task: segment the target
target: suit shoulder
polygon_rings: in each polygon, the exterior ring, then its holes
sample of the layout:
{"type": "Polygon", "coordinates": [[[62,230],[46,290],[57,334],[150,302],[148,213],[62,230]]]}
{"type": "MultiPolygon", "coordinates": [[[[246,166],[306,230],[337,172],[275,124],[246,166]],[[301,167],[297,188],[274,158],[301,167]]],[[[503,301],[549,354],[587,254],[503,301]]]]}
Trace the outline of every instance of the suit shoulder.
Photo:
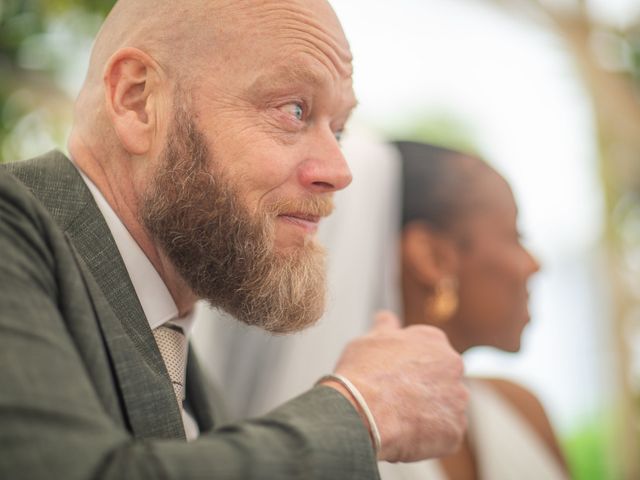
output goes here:
{"type": "Polygon", "coordinates": [[[58,151],[53,151],[32,159],[1,165],[0,170],[5,170],[32,193],[38,204],[46,211],[62,230],[67,230],[76,217],[86,205],[94,202],[91,194],[77,169],[67,157],[58,151]]]}
{"type": "Polygon", "coordinates": [[[23,183],[20,178],[14,175],[12,169],[3,164],[0,170],[0,242],[6,260],[12,260],[15,264],[20,258],[25,262],[29,261],[34,262],[40,259],[47,268],[51,268],[53,261],[53,246],[62,243],[61,232],[49,212],[28,186],[23,183]]]}
{"type": "Polygon", "coordinates": [[[6,163],[0,165],[0,170],[5,170],[27,185],[41,183],[47,181],[60,171],[69,170],[69,160],[61,151],[54,150],[35,157],[28,159],[6,163]]]}
{"type": "Polygon", "coordinates": [[[39,217],[43,212],[42,207],[27,186],[7,168],[0,168],[0,209],[5,220],[9,218],[28,217],[35,219],[39,217]]]}

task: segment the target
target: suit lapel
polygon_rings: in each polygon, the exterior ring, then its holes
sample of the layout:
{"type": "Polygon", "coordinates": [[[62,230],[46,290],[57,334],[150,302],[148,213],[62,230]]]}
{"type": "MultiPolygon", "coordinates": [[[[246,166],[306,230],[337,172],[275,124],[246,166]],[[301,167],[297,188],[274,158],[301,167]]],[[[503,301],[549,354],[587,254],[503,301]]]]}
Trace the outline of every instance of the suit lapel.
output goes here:
{"type": "Polygon", "coordinates": [[[139,438],[185,438],[184,431],[173,388],[167,374],[150,365],[130,336],[128,331],[118,319],[90,269],[84,262],[82,254],[74,250],[97,314],[101,331],[106,341],[116,373],[121,394],[125,404],[127,419],[135,436],[139,438]]]}
{"type": "Polygon", "coordinates": [[[23,181],[50,212],[56,222],[65,232],[80,266],[100,324],[118,380],[129,423],[135,435],[142,438],[185,438],[180,414],[166,369],[139,301],[112,236],[90,192],[76,169],[66,157],[57,151],[29,161],[17,163],[10,167],[11,172],[23,181]]]}

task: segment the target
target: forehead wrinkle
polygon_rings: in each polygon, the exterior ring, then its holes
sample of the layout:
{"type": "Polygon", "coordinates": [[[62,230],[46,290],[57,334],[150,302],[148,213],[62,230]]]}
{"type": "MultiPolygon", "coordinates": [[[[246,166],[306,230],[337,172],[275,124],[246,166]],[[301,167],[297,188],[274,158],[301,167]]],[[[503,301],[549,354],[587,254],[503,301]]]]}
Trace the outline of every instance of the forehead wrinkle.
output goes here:
{"type": "Polygon", "coordinates": [[[274,5],[269,2],[264,2],[258,6],[255,2],[238,2],[234,12],[229,15],[228,20],[234,22],[237,26],[239,18],[251,23],[250,30],[270,39],[278,38],[287,42],[294,41],[302,41],[321,52],[329,59],[329,63],[323,62],[343,76],[352,76],[352,56],[340,25],[332,10],[329,21],[320,21],[318,13],[307,7],[298,4],[280,5],[274,5]]]}
{"type": "Polygon", "coordinates": [[[340,76],[346,77],[352,75],[352,56],[350,51],[347,46],[342,46],[339,42],[324,31],[316,24],[312,22],[307,22],[307,26],[312,28],[307,28],[298,21],[293,21],[284,22],[275,20],[272,22],[265,22],[265,26],[274,36],[283,40],[288,44],[295,44],[299,42],[314,50],[319,50],[329,61],[323,61],[329,68],[337,71],[340,76]]]}
{"type": "Polygon", "coordinates": [[[347,78],[352,76],[353,70],[351,62],[341,61],[341,58],[335,54],[335,50],[325,44],[323,46],[306,37],[294,34],[284,35],[279,36],[292,48],[297,47],[299,52],[309,54],[324,65],[329,71],[337,73],[337,77],[347,78]]]}

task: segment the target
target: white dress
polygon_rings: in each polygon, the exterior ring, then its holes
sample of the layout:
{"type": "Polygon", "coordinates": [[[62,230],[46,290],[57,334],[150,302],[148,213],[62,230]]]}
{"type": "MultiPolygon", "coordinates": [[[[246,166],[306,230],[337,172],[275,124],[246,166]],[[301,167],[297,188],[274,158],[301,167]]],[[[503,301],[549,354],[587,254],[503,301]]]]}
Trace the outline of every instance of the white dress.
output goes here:
{"type": "MultiPolygon", "coordinates": [[[[479,477],[484,480],[566,480],[567,476],[540,437],[518,411],[487,383],[476,380],[469,382],[470,393],[469,422],[468,430],[470,443],[475,453],[479,477]]],[[[392,464],[383,462],[379,463],[381,480],[447,480],[448,478],[437,460],[432,460],[406,464],[392,464]]]]}

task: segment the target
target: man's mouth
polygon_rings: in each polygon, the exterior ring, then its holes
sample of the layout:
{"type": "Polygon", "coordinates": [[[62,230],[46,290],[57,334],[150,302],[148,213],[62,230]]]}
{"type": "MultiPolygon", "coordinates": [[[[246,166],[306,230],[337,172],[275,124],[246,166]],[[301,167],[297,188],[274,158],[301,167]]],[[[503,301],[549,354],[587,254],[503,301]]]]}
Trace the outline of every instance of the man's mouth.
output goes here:
{"type": "Polygon", "coordinates": [[[284,221],[294,225],[301,228],[308,234],[312,234],[316,233],[320,221],[322,217],[317,215],[313,215],[295,212],[296,213],[283,213],[278,215],[278,218],[284,221]]]}

